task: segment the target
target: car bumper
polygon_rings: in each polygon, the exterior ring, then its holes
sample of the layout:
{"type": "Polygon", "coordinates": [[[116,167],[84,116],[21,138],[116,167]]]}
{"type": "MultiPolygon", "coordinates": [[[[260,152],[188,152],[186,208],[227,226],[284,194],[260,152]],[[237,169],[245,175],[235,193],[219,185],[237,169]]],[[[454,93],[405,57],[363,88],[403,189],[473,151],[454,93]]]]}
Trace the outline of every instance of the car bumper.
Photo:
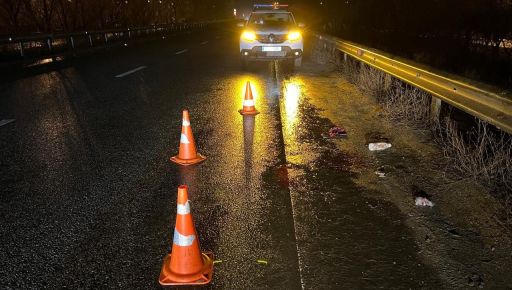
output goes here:
{"type": "Polygon", "coordinates": [[[263,51],[263,46],[256,46],[250,49],[242,49],[240,53],[242,57],[252,60],[264,60],[287,59],[293,59],[301,57],[303,53],[302,49],[292,49],[291,47],[283,46],[281,47],[281,51],[273,51],[269,52],[267,51],[263,51]]]}
{"type": "Polygon", "coordinates": [[[287,59],[293,59],[297,58],[302,57],[303,51],[303,42],[301,38],[299,41],[287,41],[280,43],[262,43],[258,41],[250,42],[252,41],[247,41],[241,38],[240,41],[240,52],[241,56],[247,59],[254,60],[264,60],[287,59]],[[263,51],[265,47],[280,48],[280,51],[263,51]]]}

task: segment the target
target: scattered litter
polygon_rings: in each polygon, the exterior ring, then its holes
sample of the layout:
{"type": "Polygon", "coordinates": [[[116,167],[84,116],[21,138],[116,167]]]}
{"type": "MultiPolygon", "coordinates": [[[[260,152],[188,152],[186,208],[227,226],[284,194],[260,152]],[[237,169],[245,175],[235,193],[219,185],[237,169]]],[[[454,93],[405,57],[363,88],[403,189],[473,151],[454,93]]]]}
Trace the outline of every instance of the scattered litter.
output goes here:
{"type": "Polygon", "coordinates": [[[220,260],[214,260],[213,263],[214,264],[222,263],[224,261],[220,260]]]}
{"type": "Polygon", "coordinates": [[[457,237],[461,237],[460,233],[456,230],[458,229],[453,228],[455,229],[450,229],[449,228],[448,233],[452,234],[452,235],[457,237]]]}
{"type": "Polygon", "coordinates": [[[374,172],[379,178],[383,178],[387,176],[386,175],[388,171],[390,167],[391,166],[385,165],[381,166],[377,169],[378,170],[374,172]],[[386,170],[387,168],[388,170],[386,170]]]}
{"type": "Polygon", "coordinates": [[[381,142],[377,142],[379,143],[369,143],[368,146],[369,150],[372,151],[378,151],[385,150],[392,147],[393,146],[389,143],[381,142]]]}
{"type": "Polygon", "coordinates": [[[415,200],[415,205],[420,206],[424,206],[433,207],[434,205],[435,204],[428,199],[423,197],[416,197],[415,200]]]}
{"type": "Polygon", "coordinates": [[[375,171],[375,173],[379,178],[383,178],[387,176],[386,175],[385,172],[379,171],[375,171]]]}
{"type": "Polygon", "coordinates": [[[337,126],[333,126],[329,131],[328,134],[323,134],[321,135],[325,138],[331,138],[335,139],[338,138],[343,138],[347,137],[347,132],[345,128],[337,126]]]}
{"type": "Polygon", "coordinates": [[[413,198],[415,201],[415,205],[420,206],[425,206],[432,207],[435,205],[434,204],[431,200],[432,196],[419,188],[418,186],[414,185],[412,187],[412,194],[413,198]]]}
{"type": "Polygon", "coordinates": [[[258,265],[259,264],[266,265],[269,263],[265,260],[257,260],[258,265]]]}

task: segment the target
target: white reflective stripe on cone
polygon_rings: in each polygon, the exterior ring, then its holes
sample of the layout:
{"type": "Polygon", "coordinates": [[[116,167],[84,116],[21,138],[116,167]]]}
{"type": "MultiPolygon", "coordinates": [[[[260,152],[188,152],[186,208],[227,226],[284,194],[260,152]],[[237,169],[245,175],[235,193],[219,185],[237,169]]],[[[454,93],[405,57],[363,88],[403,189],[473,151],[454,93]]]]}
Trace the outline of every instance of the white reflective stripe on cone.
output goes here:
{"type": "Polygon", "coordinates": [[[186,246],[191,246],[193,242],[195,239],[195,235],[190,235],[186,236],[179,233],[177,229],[176,228],[174,232],[173,243],[176,245],[185,247],[186,246]]]}
{"type": "Polygon", "coordinates": [[[190,126],[190,122],[186,120],[183,119],[182,122],[182,126],[190,126]]]}
{"type": "Polygon", "coordinates": [[[181,134],[180,143],[187,144],[191,143],[190,142],[185,134],[181,134]]]}
{"type": "Polygon", "coordinates": [[[254,100],[252,99],[250,100],[244,100],[243,105],[243,106],[248,107],[253,107],[254,105],[254,100]]]}
{"type": "Polygon", "coordinates": [[[190,214],[190,205],[188,200],[185,204],[178,204],[177,207],[177,214],[182,215],[190,214]]]}

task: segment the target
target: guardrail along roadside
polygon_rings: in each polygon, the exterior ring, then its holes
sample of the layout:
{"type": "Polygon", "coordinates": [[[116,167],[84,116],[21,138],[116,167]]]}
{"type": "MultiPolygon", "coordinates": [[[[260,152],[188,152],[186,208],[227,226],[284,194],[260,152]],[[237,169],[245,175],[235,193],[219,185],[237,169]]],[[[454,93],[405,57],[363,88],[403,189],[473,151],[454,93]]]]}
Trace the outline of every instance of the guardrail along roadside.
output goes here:
{"type": "Polygon", "coordinates": [[[63,53],[72,52],[99,47],[122,43],[137,39],[164,38],[190,32],[203,30],[212,25],[221,21],[211,21],[209,22],[187,23],[180,23],[131,28],[115,29],[96,31],[87,31],[68,33],[40,34],[0,38],[0,61],[26,59],[57,55],[63,53]]]}
{"type": "Polygon", "coordinates": [[[492,89],[480,87],[473,82],[460,77],[453,77],[446,73],[429,71],[413,63],[363,46],[328,35],[317,33],[313,33],[316,38],[324,43],[324,47],[343,53],[343,58],[346,62],[348,56],[386,73],[417,88],[424,90],[432,95],[432,115],[438,117],[442,102],[445,102],[506,132],[512,135],[512,98],[499,92],[499,89],[492,89]]]}

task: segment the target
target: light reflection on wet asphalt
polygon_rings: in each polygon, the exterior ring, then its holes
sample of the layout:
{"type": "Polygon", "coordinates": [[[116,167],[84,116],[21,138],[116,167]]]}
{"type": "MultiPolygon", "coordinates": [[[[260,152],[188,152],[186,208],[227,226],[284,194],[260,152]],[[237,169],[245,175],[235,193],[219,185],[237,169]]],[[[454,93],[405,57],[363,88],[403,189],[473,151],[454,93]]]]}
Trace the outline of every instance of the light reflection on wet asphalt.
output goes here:
{"type": "Polygon", "coordinates": [[[164,60],[160,56],[174,50],[169,44],[147,49],[148,53],[125,53],[112,58],[103,55],[103,74],[86,62],[54,72],[48,72],[3,85],[2,112],[16,115],[16,128],[2,128],[2,218],[2,247],[8,249],[0,254],[0,278],[8,287],[23,288],[87,287],[92,288],[155,288],[162,261],[173,235],[177,185],[184,183],[189,186],[192,209],[202,248],[213,250],[220,263],[216,264],[213,283],[209,288],[236,289],[287,289],[424,288],[436,284],[416,278],[422,275],[429,280],[431,273],[419,265],[413,242],[396,209],[377,201],[380,211],[372,210],[351,180],[353,176],[349,169],[340,170],[338,162],[347,162],[350,158],[332,148],[319,135],[326,123],[307,102],[308,92],[316,88],[313,79],[271,63],[258,65],[248,72],[240,72],[235,54],[226,54],[237,41],[225,37],[205,54],[192,49],[185,54],[164,60]],[[178,151],[181,111],[185,106],[190,109],[192,126],[199,152],[209,157],[202,165],[190,167],[177,167],[167,160],[178,151]],[[242,106],[246,80],[251,82],[259,115],[244,118],[237,112],[242,106]],[[148,68],[122,81],[112,83],[112,75],[123,70],[117,66],[129,57],[134,57],[128,68],[146,64],[148,68]],[[267,265],[258,265],[257,260],[269,261],[267,265]]]}

